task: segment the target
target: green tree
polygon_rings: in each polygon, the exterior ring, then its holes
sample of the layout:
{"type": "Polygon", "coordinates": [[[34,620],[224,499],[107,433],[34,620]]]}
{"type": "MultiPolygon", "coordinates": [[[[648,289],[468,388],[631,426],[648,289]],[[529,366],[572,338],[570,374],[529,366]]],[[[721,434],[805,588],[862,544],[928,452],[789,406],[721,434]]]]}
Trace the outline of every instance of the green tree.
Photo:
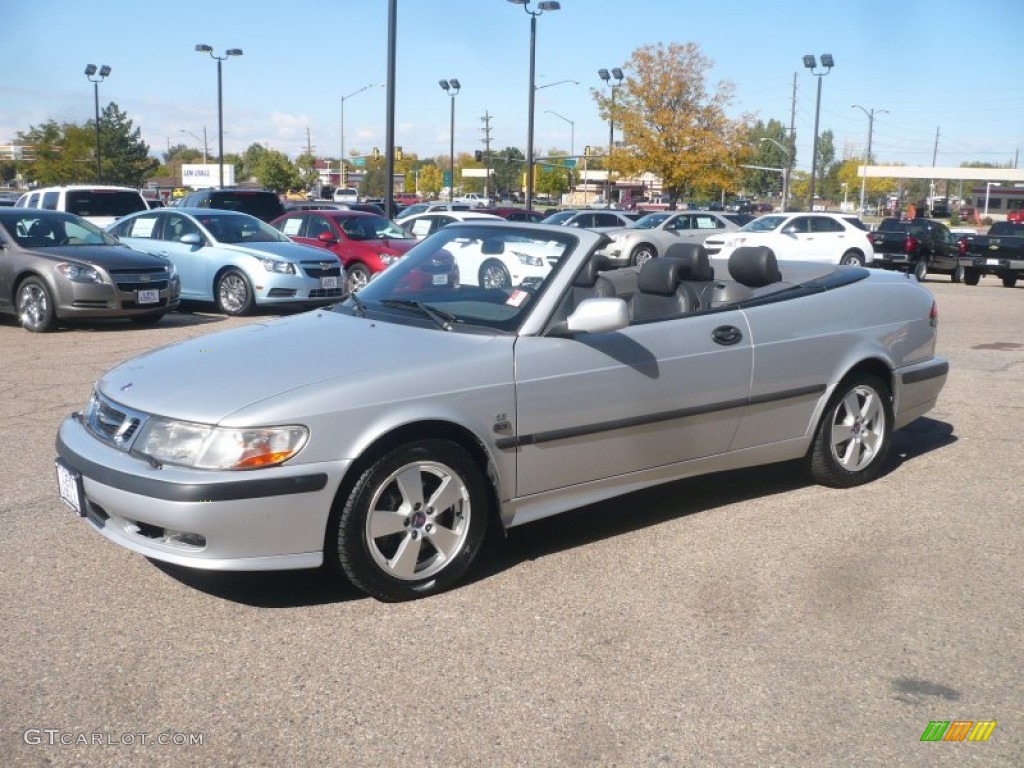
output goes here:
{"type": "Polygon", "coordinates": [[[795,156],[793,145],[789,139],[787,130],[780,121],[772,119],[766,125],[761,119],[749,128],[747,142],[753,153],[749,165],[761,166],[761,169],[743,168],[742,187],[749,194],[761,197],[781,197],[783,186],[783,173],[779,171],[762,170],[766,168],[791,169],[795,156]]]}
{"type": "Polygon", "coordinates": [[[522,188],[522,175],[525,171],[525,157],[519,149],[514,147],[507,147],[500,152],[491,155],[491,166],[493,170],[493,188],[502,193],[519,192],[522,188]]]}
{"type": "Polygon", "coordinates": [[[256,178],[264,187],[280,194],[301,187],[302,179],[298,170],[285,154],[276,150],[264,150],[259,159],[255,171],[256,178]]]}
{"type": "Polygon", "coordinates": [[[315,185],[320,176],[315,168],[316,160],[315,156],[309,153],[302,153],[296,158],[295,165],[302,181],[302,189],[312,189],[315,185]]]}
{"type": "Polygon", "coordinates": [[[440,168],[436,165],[432,163],[425,163],[419,167],[418,187],[421,194],[428,197],[436,197],[439,193],[443,185],[443,174],[440,168]]]}
{"type": "MultiPolygon", "coordinates": [[[[149,156],[149,147],[141,138],[141,129],[133,127],[133,122],[118,107],[116,103],[112,102],[102,110],[100,118],[100,138],[102,182],[135,187],[140,187],[159,165],[157,160],[149,156]]],[[[88,126],[95,132],[95,121],[91,121],[88,126]]]]}
{"type": "Polygon", "coordinates": [[[604,120],[611,118],[621,127],[623,147],[616,149],[611,160],[612,172],[633,175],[649,171],[661,177],[663,186],[673,200],[694,189],[707,191],[735,189],[741,181],[740,167],[751,153],[746,141],[749,118],[732,120],[725,114],[733,99],[734,85],[727,81],[719,81],[710,93],[706,79],[712,64],[695,43],[665,45],[660,43],[635,49],[627,66],[627,78],[616,90],[614,112],[611,98],[598,89],[593,94],[604,120]]]}
{"type": "Polygon", "coordinates": [[[72,123],[59,124],[51,120],[39,126],[31,126],[27,131],[17,133],[17,143],[33,147],[34,160],[25,163],[24,175],[27,182],[45,186],[95,181],[96,175],[95,152],[95,131],[72,123]]]}

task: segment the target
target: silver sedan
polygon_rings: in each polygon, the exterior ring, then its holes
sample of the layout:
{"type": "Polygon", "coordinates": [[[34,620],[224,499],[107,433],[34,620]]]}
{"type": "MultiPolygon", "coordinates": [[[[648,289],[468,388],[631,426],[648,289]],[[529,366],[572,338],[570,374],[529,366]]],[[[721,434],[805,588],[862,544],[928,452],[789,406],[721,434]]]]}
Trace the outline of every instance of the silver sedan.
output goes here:
{"type": "Polygon", "coordinates": [[[753,217],[744,215],[703,211],[687,211],[673,212],[666,211],[647,214],[626,228],[605,231],[613,241],[603,252],[614,264],[640,266],[646,261],[664,254],[671,245],[682,242],[702,243],[710,236],[737,230],[753,217]]]}

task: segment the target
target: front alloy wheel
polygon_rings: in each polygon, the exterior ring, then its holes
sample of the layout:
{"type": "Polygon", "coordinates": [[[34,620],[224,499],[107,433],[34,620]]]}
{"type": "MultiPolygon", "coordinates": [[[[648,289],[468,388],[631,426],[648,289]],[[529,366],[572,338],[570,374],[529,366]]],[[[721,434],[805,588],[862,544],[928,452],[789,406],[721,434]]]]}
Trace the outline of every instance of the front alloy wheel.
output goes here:
{"type": "Polygon", "coordinates": [[[861,266],[865,265],[865,259],[863,255],[853,249],[844,254],[840,262],[842,265],[861,266]]]}
{"type": "Polygon", "coordinates": [[[230,316],[239,316],[248,313],[254,304],[253,293],[248,280],[242,272],[232,269],[224,273],[217,282],[216,291],[217,303],[221,311],[230,316]]]}
{"type": "Polygon", "coordinates": [[[479,274],[479,282],[480,286],[486,289],[506,289],[511,287],[511,277],[506,267],[500,262],[492,259],[487,261],[481,266],[479,274]]]}
{"type": "Polygon", "coordinates": [[[40,333],[52,330],[56,321],[55,311],[49,290],[39,278],[29,277],[18,287],[17,300],[17,313],[21,326],[28,331],[40,333]]]}
{"type": "Polygon", "coordinates": [[[346,287],[348,292],[351,293],[359,290],[367,285],[371,278],[369,270],[364,266],[360,264],[353,264],[346,268],[346,287]]]}
{"type": "Polygon", "coordinates": [[[631,253],[630,262],[631,265],[641,267],[649,260],[657,257],[657,254],[653,247],[647,244],[643,244],[636,247],[631,253]]]}
{"type": "Polygon", "coordinates": [[[352,583],[378,600],[401,601],[425,596],[449,587],[465,573],[481,548],[488,521],[489,496],[483,476],[472,456],[458,444],[446,440],[429,439],[406,443],[380,458],[362,474],[331,526],[327,547],[328,560],[337,563],[352,583]]]}
{"type": "Polygon", "coordinates": [[[809,455],[811,474],[815,481],[823,485],[842,488],[863,484],[876,478],[881,472],[889,450],[893,420],[890,389],[882,380],[870,374],[860,374],[843,381],[835,392],[820,423],[809,455]]]}

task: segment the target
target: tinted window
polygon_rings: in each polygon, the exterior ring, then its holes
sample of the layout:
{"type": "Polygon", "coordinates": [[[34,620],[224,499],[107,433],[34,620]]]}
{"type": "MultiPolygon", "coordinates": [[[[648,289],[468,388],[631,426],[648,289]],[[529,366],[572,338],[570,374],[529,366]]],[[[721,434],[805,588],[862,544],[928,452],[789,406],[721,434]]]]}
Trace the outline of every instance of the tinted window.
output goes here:
{"type": "Polygon", "coordinates": [[[121,217],[129,214],[148,209],[141,195],[137,191],[89,189],[90,190],[67,190],[65,200],[65,208],[67,212],[82,216],[105,217],[121,217]]]}
{"type": "Polygon", "coordinates": [[[209,193],[209,207],[246,213],[268,222],[284,213],[284,206],[273,192],[252,190],[254,191],[216,191],[209,193]]]}
{"type": "Polygon", "coordinates": [[[812,232],[841,232],[845,231],[841,223],[834,219],[821,217],[823,218],[813,218],[810,222],[811,226],[810,228],[812,232]]]}

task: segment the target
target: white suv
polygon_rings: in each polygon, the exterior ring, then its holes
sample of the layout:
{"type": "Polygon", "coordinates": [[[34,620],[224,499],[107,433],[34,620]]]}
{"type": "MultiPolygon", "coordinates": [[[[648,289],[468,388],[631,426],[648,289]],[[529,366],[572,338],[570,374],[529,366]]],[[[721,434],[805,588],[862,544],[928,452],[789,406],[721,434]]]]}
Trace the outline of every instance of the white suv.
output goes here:
{"type": "Polygon", "coordinates": [[[139,190],[127,187],[95,185],[71,185],[67,186],[42,188],[23,194],[15,204],[19,207],[61,211],[77,215],[102,228],[107,226],[123,216],[150,208],[139,190]]]}
{"type": "Polygon", "coordinates": [[[737,231],[714,235],[703,242],[711,255],[727,258],[735,248],[743,246],[768,246],[779,260],[805,261],[863,265],[872,262],[874,254],[873,246],[868,236],[868,228],[856,216],[824,213],[790,213],[764,215],[750,222],[737,231]]]}

